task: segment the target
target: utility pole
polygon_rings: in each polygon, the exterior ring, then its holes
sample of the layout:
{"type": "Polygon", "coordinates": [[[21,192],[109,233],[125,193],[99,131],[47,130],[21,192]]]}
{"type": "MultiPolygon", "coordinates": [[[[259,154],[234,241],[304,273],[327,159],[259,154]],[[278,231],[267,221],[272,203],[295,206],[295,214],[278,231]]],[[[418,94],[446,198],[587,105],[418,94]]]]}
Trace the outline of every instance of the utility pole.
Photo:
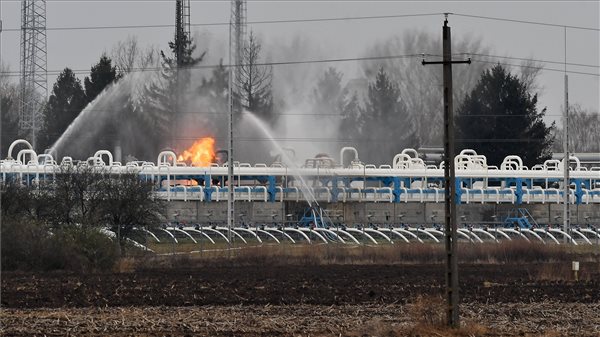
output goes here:
{"type": "MultiPolygon", "coordinates": [[[[569,203],[570,181],[570,175],[569,168],[570,156],[568,146],[568,128],[569,112],[568,89],[568,76],[566,72],[567,40],[567,28],[564,27],[565,64],[564,85],[565,92],[564,95],[564,104],[563,139],[564,164],[563,199],[563,231],[568,234],[570,230],[570,216],[569,203]]],[[[567,244],[568,240],[566,236],[564,236],[564,243],[567,244]]]]}
{"type": "Polygon", "coordinates": [[[444,87],[443,91],[444,109],[444,164],[445,194],[445,246],[447,259],[446,270],[447,325],[457,329],[460,325],[459,320],[459,293],[457,251],[457,218],[456,204],[461,201],[456,199],[456,187],[454,157],[455,153],[454,123],[453,116],[452,64],[470,64],[472,60],[460,61],[452,61],[451,46],[451,31],[448,25],[448,13],[445,13],[445,17],[443,29],[443,61],[428,62],[423,59],[422,64],[443,64],[443,77],[444,87]]]}
{"type": "Polygon", "coordinates": [[[246,26],[246,0],[231,0],[231,12],[229,30],[229,104],[229,111],[228,132],[229,136],[228,153],[228,205],[227,216],[228,238],[230,248],[234,237],[232,233],[235,221],[234,168],[233,150],[234,144],[233,138],[234,130],[234,113],[241,113],[240,94],[239,90],[241,83],[241,67],[243,63],[243,53],[244,37],[246,26]]]}

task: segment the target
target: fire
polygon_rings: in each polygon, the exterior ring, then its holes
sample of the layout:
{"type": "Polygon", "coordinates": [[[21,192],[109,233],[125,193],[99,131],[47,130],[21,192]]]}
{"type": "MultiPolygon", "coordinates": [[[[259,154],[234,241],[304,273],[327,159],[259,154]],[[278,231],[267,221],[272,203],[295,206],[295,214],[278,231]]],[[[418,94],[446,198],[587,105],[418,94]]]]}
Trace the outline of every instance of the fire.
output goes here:
{"type": "Polygon", "coordinates": [[[207,137],[196,140],[187,150],[182,151],[184,152],[178,156],[178,161],[183,161],[191,163],[192,166],[210,166],[210,164],[214,162],[215,156],[215,152],[214,147],[215,143],[215,139],[210,137],[207,137]]]}

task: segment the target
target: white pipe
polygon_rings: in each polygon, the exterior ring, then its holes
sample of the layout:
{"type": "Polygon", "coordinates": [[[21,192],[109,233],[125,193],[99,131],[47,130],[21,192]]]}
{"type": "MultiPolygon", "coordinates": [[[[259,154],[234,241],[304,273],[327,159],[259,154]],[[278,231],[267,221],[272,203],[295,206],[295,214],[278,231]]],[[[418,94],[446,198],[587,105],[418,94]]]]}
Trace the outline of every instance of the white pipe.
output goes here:
{"type": "Polygon", "coordinates": [[[381,236],[386,240],[391,243],[393,243],[393,242],[390,237],[389,237],[380,231],[376,230],[372,228],[364,228],[364,231],[367,232],[375,233],[381,236]]]}
{"type": "Polygon", "coordinates": [[[537,228],[532,230],[539,233],[543,233],[547,235],[553,241],[557,244],[561,244],[560,243],[551,233],[547,231],[542,229],[537,228]]]}
{"type": "MultiPolygon", "coordinates": [[[[387,231],[388,231],[393,234],[395,234],[407,243],[411,243],[410,242],[404,235],[393,229],[385,228],[379,228],[378,230],[382,232],[387,231]]],[[[390,236],[391,238],[391,235],[390,236]]]]}
{"type": "Polygon", "coordinates": [[[194,229],[196,228],[185,227],[184,230],[186,231],[195,232],[200,234],[207,238],[212,244],[215,244],[215,242],[210,236],[203,232],[199,230],[194,229]]]}
{"type": "Polygon", "coordinates": [[[344,234],[357,244],[361,244],[360,243],[353,235],[348,232],[338,228],[334,228],[336,229],[332,229],[333,231],[344,234]]]}
{"type": "Polygon", "coordinates": [[[311,243],[311,241],[309,237],[303,232],[298,229],[289,227],[286,227],[282,229],[285,231],[289,231],[297,233],[305,238],[310,245],[311,243]]]}
{"type": "Polygon", "coordinates": [[[17,145],[22,144],[23,144],[28,147],[29,150],[33,150],[33,146],[27,141],[23,139],[20,139],[13,141],[9,147],[8,151],[8,155],[7,157],[8,159],[12,159],[12,152],[17,145]]]}
{"type": "Polygon", "coordinates": [[[275,228],[269,227],[265,227],[264,231],[270,231],[281,234],[282,235],[289,239],[294,245],[295,241],[291,236],[284,232],[275,228]]]}
{"type": "Polygon", "coordinates": [[[577,234],[584,239],[585,242],[591,245],[592,245],[592,242],[581,232],[576,229],[573,229],[572,231],[577,234]]]}
{"type": "Polygon", "coordinates": [[[364,231],[359,230],[359,229],[347,227],[346,230],[348,232],[352,232],[364,235],[365,236],[371,241],[375,244],[378,245],[378,242],[370,235],[364,231]]]}
{"type": "Polygon", "coordinates": [[[108,157],[108,163],[105,163],[109,166],[112,166],[113,164],[113,156],[111,152],[107,150],[98,150],[94,155],[95,158],[100,158],[98,159],[102,160],[102,156],[105,155],[108,157]]]}
{"type": "Polygon", "coordinates": [[[543,243],[545,244],[545,241],[535,232],[529,229],[524,229],[526,228],[520,230],[523,232],[528,233],[529,233],[535,237],[543,243]]]}
{"type": "Polygon", "coordinates": [[[354,162],[358,162],[359,161],[358,152],[355,147],[343,147],[340,151],[340,164],[343,168],[344,164],[344,153],[347,151],[352,151],[354,154],[354,162]]]}

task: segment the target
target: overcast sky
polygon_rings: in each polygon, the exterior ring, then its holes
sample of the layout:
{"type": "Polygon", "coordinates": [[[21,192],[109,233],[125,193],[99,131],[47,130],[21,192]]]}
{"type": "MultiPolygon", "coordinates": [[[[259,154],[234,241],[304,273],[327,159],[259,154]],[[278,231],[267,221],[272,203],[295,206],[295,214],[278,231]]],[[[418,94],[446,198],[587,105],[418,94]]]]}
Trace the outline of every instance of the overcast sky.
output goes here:
{"type": "MultiPolygon", "coordinates": [[[[248,21],[335,17],[447,12],[588,27],[599,29],[600,7],[598,1],[581,2],[514,1],[415,1],[248,1],[248,21]]],[[[266,42],[291,38],[299,35],[309,37],[320,45],[321,54],[328,58],[363,56],[367,47],[375,41],[411,29],[420,29],[441,35],[442,15],[437,16],[351,21],[299,23],[258,24],[251,27],[266,42]]],[[[564,28],[454,16],[449,19],[454,39],[467,35],[483,39],[484,44],[491,47],[495,55],[565,62],[564,28]]],[[[71,27],[174,24],[174,1],[47,1],[47,27],[71,27]]],[[[166,43],[173,38],[173,28],[145,28],[141,29],[116,29],[48,31],[48,71],[56,71],[68,67],[78,70],[89,70],[103,52],[110,52],[116,42],[130,35],[137,36],[141,45],[154,45],[166,50],[166,43]]],[[[596,31],[573,29],[567,31],[567,63],[589,64],[593,67],[567,66],[568,70],[599,74],[600,33],[596,31]]],[[[18,70],[20,33],[6,30],[20,27],[20,1],[1,0],[0,5],[1,17],[4,30],[1,37],[1,60],[14,71],[18,70]]],[[[599,110],[600,77],[580,74],[569,74],[569,100],[595,111],[599,110]]],[[[543,89],[539,106],[547,106],[552,119],[557,118],[564,99],[563,72],[544,71],[539,79],[543,89]]],[[[191,1],[191,24],[229,21],[230,1],[191,1]]],[[[215,39],[226,39],[228,26],[192,27],[193,31],[210,32],[215,39]]],[[[547,64],[546,68],[563,69],[563,64],[547,64]]],[[[49,80],[49,91],[55,79],[53,75],[49,80]]],[[[357,75],[350,69],[347,79],[357,75]]]]}

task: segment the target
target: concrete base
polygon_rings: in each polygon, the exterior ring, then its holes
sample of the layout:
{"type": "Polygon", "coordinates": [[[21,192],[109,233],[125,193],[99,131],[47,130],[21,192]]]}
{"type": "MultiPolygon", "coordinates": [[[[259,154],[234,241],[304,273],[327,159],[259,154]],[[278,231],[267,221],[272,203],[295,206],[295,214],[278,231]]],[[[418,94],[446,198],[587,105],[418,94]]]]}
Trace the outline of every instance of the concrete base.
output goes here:
{"type": "MultiPolygon", "coordinates": [[[[412,225],[440,223],[444,223],[444,203],[363,203],[355,202],[353,203],[325,203],[320,205],[334,222],[343,222],[349,224],[362,223],[391,224],[404,223],[412,225]]],[[[525,204],[520,206],[509,204],[462,204],[457,207],[459,218],[459,223],[472,223],[501,222],[506,218],[510,210],[517,208],[527,208],[538,224],[549,224],[557,226],[562,224],[563,204],[525,204]]],[[[285,202],[281,203],[249,202],[240,201],[235,203],[236,224],[244,223],[265,223],[295,221],[301,217],[308,205],[307,203],[285,202]]],[[[177,221],[187,223],[225,223],[227,218],[227,204],[223,202],[216,202],[208,203],[197,201],[172,201],[167,204],[167,216],[170,221],[177,221]]],[[[571,223],[581,225],[590,224],[600,224],[600,205],[571,205],[571,223]]]]}

